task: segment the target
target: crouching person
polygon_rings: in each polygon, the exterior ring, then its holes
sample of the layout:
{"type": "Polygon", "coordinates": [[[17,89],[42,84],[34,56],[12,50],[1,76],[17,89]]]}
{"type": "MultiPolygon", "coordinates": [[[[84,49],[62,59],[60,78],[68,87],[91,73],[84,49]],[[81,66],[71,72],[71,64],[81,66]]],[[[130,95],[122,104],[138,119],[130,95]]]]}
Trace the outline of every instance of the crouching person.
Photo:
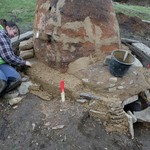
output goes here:
{"type": "Polygon", "coordinates": [[[12,47],[11,41],[10,39],[18,35],[18,36],[20,35],[20,31],[17,25],[13,22],[8,22],[4,19],[0,19],[0,96],[1,96],[17,87],[21,82],[21,77],[19,73],[17,72],[15,68],[10,65],[17,66],[26,66],[31,67],[31,63],[28,61],[26,61],[14,54],[12,47]]]}

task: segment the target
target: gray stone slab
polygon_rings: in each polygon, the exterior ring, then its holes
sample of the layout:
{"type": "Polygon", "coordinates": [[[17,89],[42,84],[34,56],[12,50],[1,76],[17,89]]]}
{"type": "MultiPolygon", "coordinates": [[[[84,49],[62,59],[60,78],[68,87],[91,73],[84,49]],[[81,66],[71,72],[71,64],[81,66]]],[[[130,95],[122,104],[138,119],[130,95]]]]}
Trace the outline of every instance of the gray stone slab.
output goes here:
{"type": "Polygon", "coordinates": [[[20,42],[33,36],[33,31],[29,31],[20,35],[19,39],[18,40],[18,36],[11,39],[12,46],[13,45],[14,45],[20,42]]]}
{"type": "Polygon", "coordinates": [[[150,48],[144,44],[142,43],[133,43],[131,44],[139,50],[143,52],[147,55],[150,56],[150,48]]]}
{"type": "Polygon", "coordinates": [[[139,41],[132,39],[125,38],[121,38],[121,41],[129,43],[139,43],[139,41]]]}

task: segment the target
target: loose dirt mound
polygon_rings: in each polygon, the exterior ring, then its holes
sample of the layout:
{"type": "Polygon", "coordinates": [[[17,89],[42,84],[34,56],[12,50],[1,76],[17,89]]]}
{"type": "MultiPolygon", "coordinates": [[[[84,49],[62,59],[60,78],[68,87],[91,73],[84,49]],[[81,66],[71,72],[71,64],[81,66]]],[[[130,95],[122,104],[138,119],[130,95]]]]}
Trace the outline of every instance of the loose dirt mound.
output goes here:
{"type": "Polygon", "coordinates": [[[140,41],[150,47],[150,23],[143,22],[142,20],[136,17],[130,17],[124,14],[120,13],[118,13],[117,16],[118,22],[119,22],[121,37],[133,39],[140,41]]]}

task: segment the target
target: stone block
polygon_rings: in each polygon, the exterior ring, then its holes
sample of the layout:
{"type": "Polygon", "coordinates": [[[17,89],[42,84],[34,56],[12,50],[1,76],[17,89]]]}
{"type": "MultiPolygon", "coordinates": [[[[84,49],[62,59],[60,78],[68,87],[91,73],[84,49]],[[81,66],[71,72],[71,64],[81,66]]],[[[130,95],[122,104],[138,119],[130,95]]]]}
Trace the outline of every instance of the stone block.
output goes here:
{"type": "Polygon", "coordinates": [[[21,42],[20,43],[19,48],[21,51],[31,49],[33,48],[33,38],[28,39],[30,40],[25,40],[21,42]]]}
{"type": "Polygon", "coordinates": [[[20,57],[22,57],[24,59],[28,59],[34,57],[34,50],[32,49],[24,51],[20,51],[20,57]]]}

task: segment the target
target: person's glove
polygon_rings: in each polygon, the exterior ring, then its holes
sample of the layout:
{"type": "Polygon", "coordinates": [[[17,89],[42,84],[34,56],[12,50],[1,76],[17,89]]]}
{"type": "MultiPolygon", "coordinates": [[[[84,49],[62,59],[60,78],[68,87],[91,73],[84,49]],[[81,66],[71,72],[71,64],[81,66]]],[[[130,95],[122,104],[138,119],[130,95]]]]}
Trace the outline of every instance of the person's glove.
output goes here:
{"type": "Polygon", "coordinates": [[[25,65],[29,67],[32,67],[32,64],[28,61],[26,61],[25,65]]]}

